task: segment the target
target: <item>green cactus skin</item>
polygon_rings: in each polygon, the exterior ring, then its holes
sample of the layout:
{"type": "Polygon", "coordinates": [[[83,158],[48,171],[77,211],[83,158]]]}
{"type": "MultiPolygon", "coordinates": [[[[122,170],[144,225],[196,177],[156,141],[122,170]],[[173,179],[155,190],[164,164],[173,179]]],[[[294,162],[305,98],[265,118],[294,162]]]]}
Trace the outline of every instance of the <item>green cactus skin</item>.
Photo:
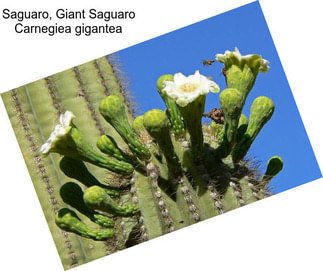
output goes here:
{"type": "Polygon", "coordinates": [[[67,204],[74,208],[86,216],[92,221],[97,224],[103,227],[113,227],[114,225],[114,220],[110,218],[95,212],[87,207],[84,202],[83,199],[83,192],[80,186],[75,183],[71,182],[68,182],[63,185],[60,189],[60,195],[63,201],[67,204]]]}
{"type": "Polygon", "coordinates": [[[223,141],[218,152],[220,151],[221,157],[225,157],[229,155],[235,143],[237,132],[240,117],[242,109],[243,103],[243,96],[239,90],[232,88],[227,88],[221,92],[220,96],[219,96],[221,108],[223,112],[225,119],[225,128],[223,141]]]}
{"type": "Polygon", "coordinates": [[[154,109],[134,119],[131,107],[110,58],[103,57],[2,94],[3,99],[47,220],[65,269],[87,262],[231,210],[269,196],[269,182],[282,168],[283,162],[280,157],[275,156],[270,159],[265,173],[261,178],[244,157],[264,124],[269,120],[274,108],[272,101],[265,97],[259,97],[253,102],[249,119],[241,113],[246,99],[259,72],[265,72],[266,64],[258,55],[238,59],[234,54],[224,60],[227,88],[219,96],[226,124],[201,125],[206,96],[201,96],[185,108],[179,108],[173,100],[166,100],[161,93],[165,80],[172,80],[172,75],[161,76],[157,82],[157,89],[166,103],[166,112],[154,109]],[[74,113],[71,141],[74,145],[62,157],[56,153],[51,153],[47,156],[41,156],[38,151],[50,134],[59,116],[67,110],[74,113]],[[127,166],[117,173],[114,166],[109,168],[99,166],[107,160],[127,166]],[[128,154],[129,148],[133,155],[128,154]]]}
{"type": "Polygon", "coordinates": [[[242,159],[246,154],[254,140],[262,128],[271,117],[274,111],[274,104],[272,100],[265,96],[261,96],[256,98],[251,106],[248,126],[246,131],[241,140],[237,145],[233,153],[233,157],[234,161],[238,161],[242,159]]]}
{"type": "Polygon", "coordinates": [[[149,160],[150,156],[150,152],[137,138],[134,132],[127,119],[126,114],[125,107],[122,100],[119,96],[111,95],[106,97],[100,102],[99,109],[102,115],[106,120],[107,122],[111,124],[120,135],[127,143],[130,149],[139,159],[144,161],[149,160]]]}
{"type": "Polygon", "coordinates": [[[68,232],[72,232],[82,236],[86,238],[90,238],[94,240],[100,241],[105,240],[109,238],[114,235],[114,230],[112,229],[92,229],[82,222],[76,214],[76,213],[71,210],[67,208],[63,208],[58,211],[55,218],[55,223],[62,229],[68,232]]]}
{"type": "Polygon", "coordinates": [[[156,85],[157,87],[158,92],[162,98],[165,104],[167,109],[166,112],[168,116],[173,131],[176,137],[183,137],[185,134],[185,129],[181,114],[177,105],[175,101],[171,98],[165,94],[162,93],[162,89],[165,87],[164,82],[165,81],[173,81],[173,75],[169,74],[167,74],[158,78],[156,85]]]}
{"type": "Polygon", "coordinates": [[[121,206],[119,205],[113,200],[111,198],[106,191],[102,188],[98,186],[93,186],[89,188],[84,192],[84,194],[83,199],[86,205],[93,209],[107,212],[117,216],[131,216],[135,215],[139,211],[138,207],[134,204],[130,204],[125,206],[121,206]]]}

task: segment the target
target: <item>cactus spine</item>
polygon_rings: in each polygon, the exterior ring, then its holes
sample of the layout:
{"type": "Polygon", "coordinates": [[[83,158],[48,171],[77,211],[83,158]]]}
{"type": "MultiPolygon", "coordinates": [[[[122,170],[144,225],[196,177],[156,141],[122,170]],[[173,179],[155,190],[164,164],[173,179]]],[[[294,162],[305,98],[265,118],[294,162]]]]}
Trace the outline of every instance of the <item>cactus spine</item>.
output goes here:
{"type": "Polygon", "coordinates": [[[281,157],[275,156],[270,159],[265,174],[259,177],[244,158],[259,133],[274,111],[274,103],[267,97],[257,97],[251,108],[249,119],[242,114],[243,106],[259,72],[266,72],[268,68],[267,62],[257,55],[242,56],[236,51],[217,56],[217,60],[225,64],[227,88],[220,93],[221,112],[224,116],[224,123],[201,124],[206,97],[209,92],[218,92],[219,88],[215,83],[197,72],[189,77],[179,74],[161,76],[157,81],[157,90],[165,103],[167,110],[153,109],[135,119],[120,81],[107,57],[100,58],[8,92],[2,96],[37,192],[65,268],[69,268],[153,238],[266,197],[269,182],[282,168],[283,163],[281,157]],[[60,122],[52,133],[53,126],[60,115],[60,122]]]}

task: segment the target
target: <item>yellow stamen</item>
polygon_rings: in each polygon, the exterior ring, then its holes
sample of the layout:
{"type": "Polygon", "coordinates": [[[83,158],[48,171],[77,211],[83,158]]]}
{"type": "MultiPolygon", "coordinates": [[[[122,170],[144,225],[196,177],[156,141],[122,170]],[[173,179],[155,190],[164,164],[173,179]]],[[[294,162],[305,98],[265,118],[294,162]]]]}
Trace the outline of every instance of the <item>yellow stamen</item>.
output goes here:
{"type": "Polygon", "coordinates": [[[185,83],[181,85],[180,88],[182,92],[189,93],[196,91],[196,90],[199,86],[198,84],[194,83],[185,83]]]}

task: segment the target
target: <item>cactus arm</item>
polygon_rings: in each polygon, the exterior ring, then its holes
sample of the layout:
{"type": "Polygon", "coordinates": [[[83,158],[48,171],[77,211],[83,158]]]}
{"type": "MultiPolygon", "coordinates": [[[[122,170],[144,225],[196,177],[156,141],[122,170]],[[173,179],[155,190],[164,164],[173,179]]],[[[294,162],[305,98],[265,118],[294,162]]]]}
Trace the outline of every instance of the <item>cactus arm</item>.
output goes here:
{"type": "Polygon", "coordinates": [[[185,129],[181,114],[177,105],[174,99],[171,98],[164,93],[163,94],[162,90],[165,86],[164,81],[173,81],[173,75],[169,74],[167,74],[158,78],[157,83],[157,89],[166,106],[167,110],[167,115],[170,121],[172,129],[176,137],[184,137],[185,133],[185,129]]]}
{"type": "Polygon", "coordinates": [[[55,218],[55,222],[57,226],[66,231],[75,233],[82,236],[86,238],[90,238],[97,241],[107,240],[107,239],[112,237],[114,233],[114,229],[94,229],[90,228],[79,219],[75,212],[72,211],[66,208],[61,208],[57,213],[55,218]]]}
{"type": "Polygon", "coordinates": [[[261,97],[256,98],[251,106],[248,126],[246,131],[241,140],[236,146],[233,152],[233,160],[238,161],[242,159],[246,154],[251,146],[256,137],[262,128],[271,117],[274,111],[274,105],[272,100],[263,96],[259,96],[261,97]]]}
{"type": "Polygon", "coordinates": [[[135,215],[139,211],[138,207],[134,204],[131,204],[123,206],[118,205],[106,192],[104,189],[98,186],[93,186],[85,190],[83,198],[86,205],[93,209],[104,211],[113,215],[120,216],[131,216],[135,215]]]}
{"type": "Polygon", "coordinates": [[[126,142],[133,153],[141,160],[145,161],[149,160],[150,156],[151,156],[149,151],[137,138],[134,132],[127,119],[126,114],[125,107],[122,100],[119,96],[111,95],[104,98],[100,103],[99,108],[100,112],[107,122],[109,122],[126,142]]]}

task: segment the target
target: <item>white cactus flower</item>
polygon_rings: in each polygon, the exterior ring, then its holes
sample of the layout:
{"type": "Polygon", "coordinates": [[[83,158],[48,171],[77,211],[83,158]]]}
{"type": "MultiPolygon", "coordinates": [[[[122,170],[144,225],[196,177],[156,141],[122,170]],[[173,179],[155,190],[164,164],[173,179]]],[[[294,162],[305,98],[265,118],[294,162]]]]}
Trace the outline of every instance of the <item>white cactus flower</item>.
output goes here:
{"type": "Polygon", "coordinates": [[[251,65],[255,57],[258,57],[260,62],[259,71],[260,72],[264,72],[264,73],[268,71],[270,67],[269,66],[269,61],[265,59],[258,55],[252,54],[250,54],[242,56],[240,52],[236,46],[234,51],[230,51],[226,50],[224,54],[216,54],[216,60],[220,62],[225,64],[226,67],[233,65],[239,65],[242,69],[244,64],[251,65]]]}
{"type": "Polygon", "coordinates": [[[45,154],[49,153],[51,149],[55,147],[56,142],[58,141],[67,134],[68,134],[72,127],[71,125],[72,119],[76,117],[75,116],[72,112],[68,111],[64,112],[66,113],[60,115],[59,120],[60,120],[60,124],[56,125],[50,136],[47,140],[41,147],[39,151],[40,153],[45,154]]]}
{"type": "Polygon", "coordinates": [[[185,76],[181,73],[176,73],[173,78],[173,81],[164,81],[165,86],[162,91],[162,92],[167,94],[170,97],[174,99],[179,106],[184,107],[195,100],[201,95],[205,95],[210,92],[219,92],[219,86],[215,82],[200,74],[197,70],[194,75],[185,76]]]}

